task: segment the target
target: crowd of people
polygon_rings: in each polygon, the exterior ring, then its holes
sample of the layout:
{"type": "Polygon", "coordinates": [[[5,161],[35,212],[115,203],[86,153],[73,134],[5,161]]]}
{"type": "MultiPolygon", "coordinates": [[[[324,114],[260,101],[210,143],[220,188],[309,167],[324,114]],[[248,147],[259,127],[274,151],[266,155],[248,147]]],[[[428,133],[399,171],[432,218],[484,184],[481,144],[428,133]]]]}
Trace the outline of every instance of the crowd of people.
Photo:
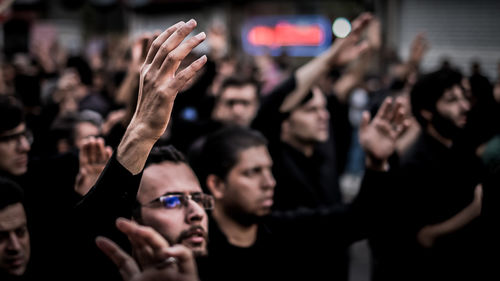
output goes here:
{"type": "Polygon", "coordinates": [[[488,258],[500,251],[496,227],[500,181],[500,81],[490,83],[476,63],[468,76],[447,63],[432,72],[422,73],[419,66],[430,44],[422,33],[415,36],[408,60],[390,60],[382,73],[370,73],[370,67],[382,51],[381,22],[370,13],[363,13],[353,21],[351,33],[345,38],[336,38],[326,51],[295,68],[268,57],[243,57],[225,52],[230,41],[214,29],[192,35],[198,24],[194,19],[179,22],[160,32],[144,33],[130,43],[127,51],[68,57],[52,41],[39,45],[33,53],[5,56],[1,66],[0,85],[0,280],[161,280],[349,280],[349,248],[352,243],[367,238],[371,250],[372,280],[441,280],[445,279],[490,280],[499,275],[495,259],[488,258]],[[341,187],[341,175],[352,174],[360,179],[359,191],[348,199],[341,187]],[[205,40],[211,48],[205,55],[192,50],[205,40]]]}

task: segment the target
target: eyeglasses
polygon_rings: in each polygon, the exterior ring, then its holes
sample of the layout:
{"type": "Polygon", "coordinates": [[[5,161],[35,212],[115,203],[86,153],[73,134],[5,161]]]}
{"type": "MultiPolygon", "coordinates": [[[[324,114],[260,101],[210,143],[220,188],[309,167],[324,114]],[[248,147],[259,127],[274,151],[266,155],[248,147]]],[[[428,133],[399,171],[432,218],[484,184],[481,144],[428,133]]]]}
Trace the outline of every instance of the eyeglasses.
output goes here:
{"type": "Polygon", "coordinates": [[[167,209],[179,209],[183,207],[187,207],[189,203],[189,199],[195,202],[203,208],[207,210],[213,209],[214,204],[214,200],[213,196],[199,192],[188,194],[179,193],[175,193],[163,195],[156,199],[143,206],[153,206],[158,204],[167,209]]]}
{"type": "Polygon", "coordinates": [[[20,144],[21,142],[22,137],[23,137],[27,140],[30,145],[33,143],[33,136],[30,130],[24,130],[24,131],[10,135],[0,136],[0,143],[13,143],[20,144]]]}

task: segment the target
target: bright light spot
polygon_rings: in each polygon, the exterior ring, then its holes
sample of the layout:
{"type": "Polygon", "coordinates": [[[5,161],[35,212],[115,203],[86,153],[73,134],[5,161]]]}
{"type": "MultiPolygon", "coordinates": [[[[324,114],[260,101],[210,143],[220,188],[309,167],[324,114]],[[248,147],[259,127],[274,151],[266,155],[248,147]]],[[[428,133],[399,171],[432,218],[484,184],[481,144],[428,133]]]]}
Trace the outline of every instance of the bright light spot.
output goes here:
{"type": "Polygon", "coordinates": [[[349,21],[345,18],[341,17],[335,20],[332,26],[332,29],[335,36],[340,38],[344,38],[350,33],[351,29],[351,25],[349,21]]]}

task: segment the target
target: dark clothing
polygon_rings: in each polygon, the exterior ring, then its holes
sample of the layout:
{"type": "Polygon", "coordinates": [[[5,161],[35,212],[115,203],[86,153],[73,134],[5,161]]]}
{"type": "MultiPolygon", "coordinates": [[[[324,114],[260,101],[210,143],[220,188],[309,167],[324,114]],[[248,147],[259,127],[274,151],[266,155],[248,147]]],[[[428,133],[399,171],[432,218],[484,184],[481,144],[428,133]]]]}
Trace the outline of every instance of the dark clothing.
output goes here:
{"type": "MultiPolygon", "coordinates": [[[[338,248],[343,249],[351,242],[366,236],[377,212],[377,206],[371,204],[380,202],[372,199],[385,192],[375,192],[371,183],[384,182],[385,173],[367,172],[362,190],[350,208],[340,206],[317,209],[304,209],[288,212],[276,213],[263,219],[259,226],[258,238],[255,244],[248,248],[236,247],[230,244],[213,219],[209,223],[209,257],[198,259],[200,276],[203,281],[218,280],[330,280],[332,275],[332,259],[324,259],[325,245],[333,244],[328,249],[338,248]],[[326,266],[325,271],[315,270],[318,265],[326,266]],[[326,271],[331,272],[324,276],[326,271]]],[[[115,220],[119,217],[131,218],[140,181],[141,174],[133,176],[119,163],[114,154],[97,183],[76,207],[77,237],[80,247],[79,253],[82,259],[78,264],[82,279],[119,280],[117,268],[101,254],[95,245],[95,236],[102,235],[111,238],[124,248],[129,248],[125,238],[115,229],[115,220]],[[108,275],[114,271],[116,276],[108,275]]],[[[326,255],[335,255],[331,251],[326,255]]]]}
{"type": "MultiPolygon", "coordinates": [[[[280,112],[280,108],[286,98],[296,87],[295,73],[272,91],[263,101],[258,114],[252,125],[252,127],[262,132],[267,138],[269,142],[269,149],[273,162],[273,174],[276,180],[273,209],[281,211],[292,210],[303,207],[308,208],[316,208],[336,205],[342,203],[337,164],[334,135],[332,131],[333,125],[330,126],[330,138],[324,143],[319,143],[315,146],[313,155],[309,157],[281,140],[281,127],[288,114],[280,112]]],[[[342,250],[337,246],[330,248],[329,244],[315,248],[311,255],[319,255],[324,251],[332,253],[326,260],[320,262],[324,264],[311,264],[311,271],[322,271],[318,276],[333,276],[332,279],[339,280],[347,280],[349,259],[347,243],[342,250]]],[[[305,236],[310,229],[304,228],[299,228],[294,231],[299,235],[305,236]]],[[[331,110],[332,106],[327,108],[331,110]]]]}
{"type": "Polygon", "coordinates": [[[116,154],[113,154],[103,172],[95,185],[82,199],[76,206],[73,213],[73,236],[78,255],[73,257],[74,261],[72,266],[76,271],[82,273],[74,278],[84,281],[93,280],[122,280],[116,267],[97,247],[94,239],[98,236],[104,236],[109,238],[116,242],[124,249],[130,249],[128,241],[125,235],[120,232],[115,226],[116,219],[120,217],[131,218],[133,210],[136,206],[136,198],[142,174],[133,175],[116,160],[116,154]]]}
{"type": "Polygon", "coordinates": [[[289,114],[281,113],[279,109],[285,99],[296,87],[296,81],[293,73],[290,78],[286,80],[271,92],[263,101],[258,114],[252,125],[252,127],[262,132],[269,141],[269,149],[274,162],[273,171],[276,181],[273,209],[278,210],[288,210],[302,207],[315,208],[315,207],[341,203],[341,199],[333,140],[331,136],[326,143],[318,144],[315,148],[313,156],[307,157],[301,152],[281,141],[281,125],[289,114]]]}
{"type": "Polygon", "coordinates": [[[23,188],[25,196],[25,206],[31,245],[30,269],[31,275],[37,278],[49,278],[53,280],[67,280],[68,273],[66,265],[67,259],[61,258],[68,256],[72,249],[69,242],[71,240],[67,225],[71,221],[70,212],[75,201],[74,182],[78,169],[78,155],[72,152],[41,160],[30,160],[27,174],[17,177],[4,173],[0,174],[15,181],[23,188]]]}
{"type": "Polygon", "coordinates": [[[419,245],[416,239],[418,231],[427,225],[437,224],[447,220],[461,211],[472,202],[476,185],[482,181],[483,167],[471,150],[456,146],[448,148],[432,137],[424,133],[417,140],[413,147],[402,157],[400,167],[393,173],[394,181],[388,184],[393,187],[392,195],[386,203],[386,217],[391,218],[386,225],[382,225],[380,235],[372,237],[371,244],[374,257],[374,280],[400,280],[402,276],[419,280],[476,280],[480,261],[483,256],[477,242],[481,240],[481,218],[476,219],[463,228],[451,234],[438,238],[431,249],[426,249],[419,245]]]}

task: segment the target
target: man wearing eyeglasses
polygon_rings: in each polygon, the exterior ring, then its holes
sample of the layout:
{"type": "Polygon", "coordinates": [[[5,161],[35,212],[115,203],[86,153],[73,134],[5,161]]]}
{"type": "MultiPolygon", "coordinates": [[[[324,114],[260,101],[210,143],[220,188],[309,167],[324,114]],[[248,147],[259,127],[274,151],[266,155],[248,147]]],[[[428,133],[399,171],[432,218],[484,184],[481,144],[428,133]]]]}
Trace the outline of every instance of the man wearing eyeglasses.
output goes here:
{"type": "Polygon", "coordinates": [[[21,104],[15,97],[11,96],[0,95],[0,174],[3,174],[9,177],[17,177],[26,173],[28,168],[28,153],[31,147],[32,137],[26,127],[24,120],[23,109],[21,104]]]}
{"type": "MultiPolygon", "coordinates": [[[[74,223],[78,256],[73,257],[78,268],[85,267],[89,269],[74,277],[80,280],[91,280],[91,278],[102,280],[110,280],[118,277],[116,268],[101,254],[96,256],[97,249],[94,240],[99,235],[110,237],[124,247],[127,243],[113,225],[118,217],[133,218],[140,223],[151,227],[161,234],[170,245],[181,244],[192,250],[195,255],[206,255],[208,219],[205,209],[210,209],[213,204],[211,197],[203,194],[199,183],[193,172],[178,153],[171,149],[159,151],[163,156],[156,159],[153,152],[145,169],[148,157],[155,143],[164,132],[169,122],[174,100],[179,90],[202,68],[207,58],[203,56],[182,70],[177,71],[181,62],[206,36],[202,32],[182,42],[196,27],[196,20],[185,22],[180,22],[170,27],[149,43],[150,47],[141,70],[138,101],[136,111],[117,149],[97,183],[85,196],[75,209],[74,223]]],[[[154,254],[149,264],[141,264],[141,269],[169,264],[162,260],[155,260],[154,254]]]]}

